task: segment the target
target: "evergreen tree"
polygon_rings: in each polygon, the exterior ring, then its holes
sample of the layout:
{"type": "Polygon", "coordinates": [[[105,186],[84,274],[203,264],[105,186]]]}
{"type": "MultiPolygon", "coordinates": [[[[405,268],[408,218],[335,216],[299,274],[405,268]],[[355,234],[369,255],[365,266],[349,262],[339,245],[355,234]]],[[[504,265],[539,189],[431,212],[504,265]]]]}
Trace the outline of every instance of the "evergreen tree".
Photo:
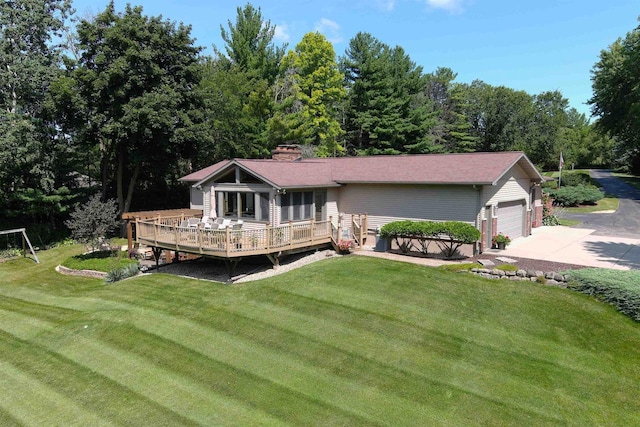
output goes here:
{"type": "Polygon", "coordinates": [[[293,141],[305,145],[315,145],[317,156],[334,156],[344,153],[344,148],[337,141],[343,132],[337,119],[338,109],[345,96],[345,90],[342,84],[342,75],[338,69],[332,44],[322,34],[316,32],[306,34],[294,50],[289,52],[283,61],[281,76],[274,89],[278,102],[276,113],[269,123],[269,131],[273,139],[284,141],[293,141]]]}
{"type": "Polygon", "coordinates": [[[419,153],[436,151],[428,132],[434,122],[428,98],[422,93],[425,82],[421,67],[417,67],[400,47],[391,48],[367,33],[358,33],[351,41],[341,61],[341,69],[344,74],[348,95],[344,122],[346,132],[347,146],[354,147],[357,151],[368,154],[396,154],[406,152],[419,153]]]}

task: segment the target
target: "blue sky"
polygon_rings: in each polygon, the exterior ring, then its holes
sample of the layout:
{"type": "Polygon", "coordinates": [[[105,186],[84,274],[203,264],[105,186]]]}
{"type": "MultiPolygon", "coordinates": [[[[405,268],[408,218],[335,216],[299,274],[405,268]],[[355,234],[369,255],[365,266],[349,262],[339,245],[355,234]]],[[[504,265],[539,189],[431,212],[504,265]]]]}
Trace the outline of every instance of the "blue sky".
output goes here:
{"type": "MultiPolygon", "coordinates": [[[[574,108],[589,115],[589,108],[585,103],[591,96],[590,70],[598,59],[600,51],[638,25],[640,2],[636,0],[537,0],[350,0],[346,1],[330,0],[317,1],[301,0],[254,1],[250,4],[261,8],[263,17],[277,26],[277,44],[287,42],[292,49],[308,31],[320,31],[332,42],[338,56],[343,54],[351,38],[360,31],[370,33],[384,43],[402,46],[417,65],[421,65],[427,73],[439,67],[449,67],[459,74],[456,81],[467,82],[479,79],[493,85],[502,85],[535,94],[548,90],[560,90],[574,108]]],[[[191,25],[196,44],[205,47],[204,54],[212,54],[212,45],[224,47],[220,35],[220,25],[227,25],[228,20],[235,22],[236,8],[247,3],[222,0],[136,0],[128,3],[142,6],[146,15],[161,15],[166,19],[191,25]]],[[[78,16],[94,15],[105,8],[109,0],[73,0],[78,16]]],[[[115,0],[116,10],[123,11],[127,0],[115,0]]]]}

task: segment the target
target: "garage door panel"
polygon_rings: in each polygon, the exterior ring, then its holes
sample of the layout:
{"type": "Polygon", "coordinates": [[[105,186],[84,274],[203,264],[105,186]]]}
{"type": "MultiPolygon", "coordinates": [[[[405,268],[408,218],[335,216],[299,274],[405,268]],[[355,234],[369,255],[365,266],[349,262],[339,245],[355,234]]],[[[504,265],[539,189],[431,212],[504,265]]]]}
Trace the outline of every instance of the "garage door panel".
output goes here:
{"type": "Polygon", "coordinates": [[[523,201],[516,201],[512,202],[499,203],[498,207],[497,218],[498,216],[498,232],[508,236],[512,239],[523,236],[524,218],[524,205],[523,201]]]}

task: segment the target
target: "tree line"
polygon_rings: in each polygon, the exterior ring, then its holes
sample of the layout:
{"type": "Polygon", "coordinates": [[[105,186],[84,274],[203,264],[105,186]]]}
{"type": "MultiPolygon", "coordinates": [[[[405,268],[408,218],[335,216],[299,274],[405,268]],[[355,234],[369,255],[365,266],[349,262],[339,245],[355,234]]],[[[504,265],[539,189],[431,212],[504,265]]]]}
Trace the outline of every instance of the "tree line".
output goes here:
{"type": "MultiPolygon", "coordinates": [[[[98,15],[85,18],[75,17],[69,0],[17,0],[0,4],[0,103],[0,215],[6,223],[27,222],[45,224],[48,231],[57,230],[71,207],[98,189],[104,199],[115,198],[120,211],[186,206],[189,192],[176,181],[181,176],[225,158],[267,158],[278,143],[302,144],[307,155],[327,156],[522,150],[542,169],[556,169],[561,151],[567,164],[611,166],[628,147],[626,135],[609,132],[605,119],[593,126],[585,115],[572,108],[558,90],[533,95],[503,86],[494,86],[478,80],[469,84],[456,82],[456,73],[446,66],[426,73],[401,46],[390,46],[364,31],[351,39],[345,52],[337,56],[332,44],[319,32],[307,33],[293,49],[275,43],[275,26],[250,4],[238,8],[236,17],[220,27],[223,45],[207,56],[194,43],[189,26],[145,15],[141,7],[127,5],[123,11],[116,11],[113,1],[98,15]]],[[[600,114],[600,101],[595,97],[594,112],[600,114]]]]}

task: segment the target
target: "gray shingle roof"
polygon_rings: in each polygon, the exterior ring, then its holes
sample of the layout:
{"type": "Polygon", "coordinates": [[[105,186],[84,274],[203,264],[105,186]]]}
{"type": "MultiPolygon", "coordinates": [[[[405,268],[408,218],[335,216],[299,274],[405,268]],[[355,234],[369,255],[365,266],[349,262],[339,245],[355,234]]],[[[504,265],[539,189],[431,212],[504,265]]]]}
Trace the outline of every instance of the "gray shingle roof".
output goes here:
{"type": "Polygon", "coordinates": [[[508,152],[486,153],[476,153],[349,157],[304,159],[299,161],[235,159],[220,162],[181,178],[183,181],[199,183],[213,178],[232,164],[240,166],[260,178],[279,188],[293,188],[334,186],[347,183],[434,184],[482,185],[496,183],[514,164],[518,163],[534,181],[543,181],[542,177],[523,152],[508,152]]]}

